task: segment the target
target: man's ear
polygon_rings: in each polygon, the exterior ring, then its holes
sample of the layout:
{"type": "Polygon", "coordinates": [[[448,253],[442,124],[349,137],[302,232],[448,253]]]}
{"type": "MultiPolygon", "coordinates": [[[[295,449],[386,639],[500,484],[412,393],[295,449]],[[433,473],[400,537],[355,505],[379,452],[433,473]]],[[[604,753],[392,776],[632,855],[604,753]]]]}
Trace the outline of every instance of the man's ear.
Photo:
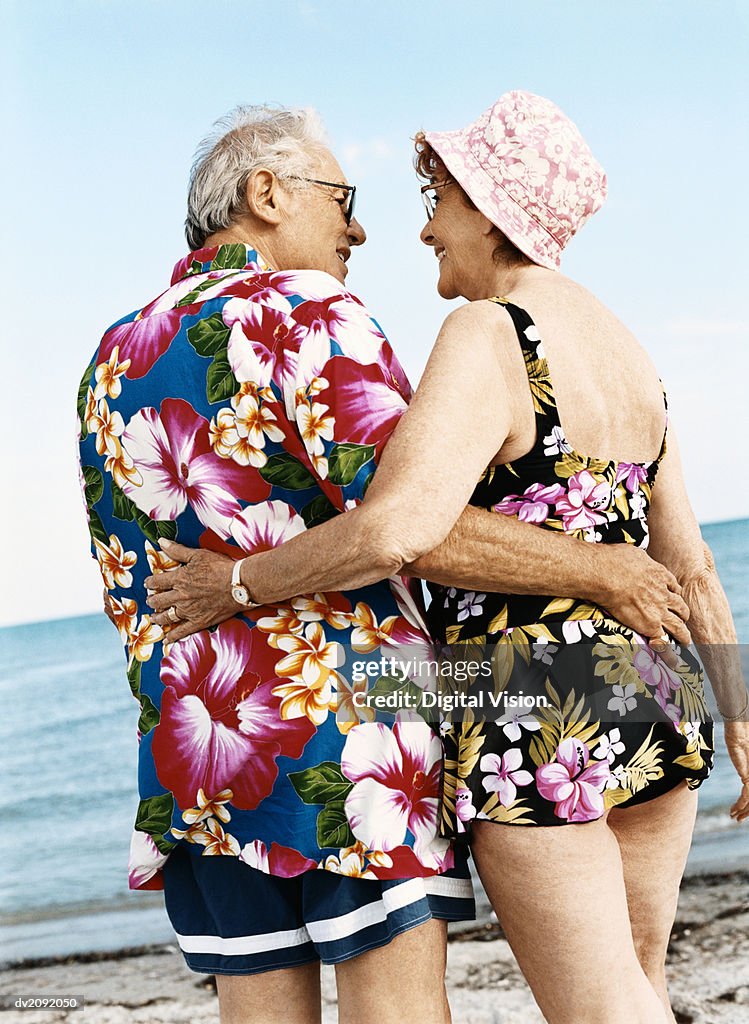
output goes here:
{"type": "Polygon", "coordinates": [[[285,198],[278,179],[272,171],[264,168],[259,168],[251,173],[246,186],[246,200],[248,212],[258,219],[268,224],[278,224],[282,218],[282,208],[285,198]]]}

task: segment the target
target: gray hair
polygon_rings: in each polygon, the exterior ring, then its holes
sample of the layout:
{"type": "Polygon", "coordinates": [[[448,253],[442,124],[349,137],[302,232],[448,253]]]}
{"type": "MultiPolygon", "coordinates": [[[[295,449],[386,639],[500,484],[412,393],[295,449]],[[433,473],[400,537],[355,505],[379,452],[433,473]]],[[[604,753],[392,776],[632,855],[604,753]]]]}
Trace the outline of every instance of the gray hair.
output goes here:
{"type": "Polygon", "coordinates": [[[199,144],[190,175],[185,233],[190,251],[202,248],[208,236],[231,225],[238,214],[246,210],[245,188],[251,172],[261,167],[272,171],[292,188],[308,187],[295,179],[309,174],[321,150],[328,144],[319,115],[312,108],[288,109],[266,105],[239,105],[216,122],[211,131],[199,144]]]}

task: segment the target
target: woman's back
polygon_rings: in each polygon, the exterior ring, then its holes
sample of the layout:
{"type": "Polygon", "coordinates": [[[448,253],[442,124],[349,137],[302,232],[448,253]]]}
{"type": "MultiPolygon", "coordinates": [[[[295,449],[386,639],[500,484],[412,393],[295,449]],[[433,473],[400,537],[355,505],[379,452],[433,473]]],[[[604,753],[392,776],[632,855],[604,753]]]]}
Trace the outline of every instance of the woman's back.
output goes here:
{"type": "MultiPolygon", "coordinates": [[[[510,435],[479,480],[469,503],[593,543],[625,543],[648,546],[647,518],[655,476],[666,448],[666,412],[664,392],[647,355],[620,323],[583,289],[562,278],[559,287],[524,289],[529,304],[535,301],[554,339],[549,347],[539,323],[516,299],[522,289],[513,290],[513,299],[492,298],[499,324],[503,309],[513,322],[514,330],[496,332],[502,339],[499,355],[514,407],[510,435]]],[[[551,580],[546,595],[478,594],[454,588],[431,586],[433,600],[428,613],[433,634],[450,642],[505,633],[512,628],[559,620],[599,619],[604,613],[582,601],[557,601],[551,580]]]]}
{"type": "MultiPolygon", "coordinates": [[[[538,329],[557,401],[559,418],[569,444],[579,453],[601,459],[635,463],[655,460],[660,449],[665,423],[663,393],[653,362],[628,329],[599,301],[579,285],[564,277],[543,273],[539,282],[529,282],[512,292],[512,303],[528,311],[538,329]]],[[[508,332],[502,332],[502,367],[517,403],[513,411],[513,431],[493,462],[505,463],[529,452],[535,440],[536,426],[523,349],[508,332]]]]}

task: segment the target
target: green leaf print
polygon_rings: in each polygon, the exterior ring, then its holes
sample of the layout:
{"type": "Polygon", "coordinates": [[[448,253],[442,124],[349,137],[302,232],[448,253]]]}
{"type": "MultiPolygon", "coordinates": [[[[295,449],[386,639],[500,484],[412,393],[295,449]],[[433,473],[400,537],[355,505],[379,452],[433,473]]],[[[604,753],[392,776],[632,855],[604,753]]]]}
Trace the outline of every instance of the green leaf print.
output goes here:
{"type": "Polygon", "coordinates": [[[208,369],[206,379],[206,393],[208,401],[212,404],[227,401],[239,391],[239,384],[234,375],[225,353],[224,355],[216,355],[208,369]]]}
{"type": "Polygon", "coordinates": [[[225,244],[220,246],[216,256],[213,260],[211,266],[211,270],[224,269],[243,269],[247,264],[247,248],[244,244],[239,243],[235,244],[225,244]]]}
{"type": "Polygon", "coordinates": [[[85,439],[88,435],[88,430],[85,421],[85,413],[87,402],[87,394],[96,365],[94,360],[86,369],[80,381],[77,398],[77,410],[81,426],[81,440],[85,439]]]}
{"type": "Polygon", "coordinates": [[[332,518],[337,514],[337,510],[327,497],[327,496],[320,494],[301,510],[301,515],[308,529],[310,529],[332,518]]]}
{"type": "Polygon", "coordinates": [[[173,540],[177,535],[177,528],[176,523],[170,520],[159,521],[153,520],[145,513],[136,507],[134,518],[141,530],[150,541],[156,545],[161,538],[173,540]]]}
{"type": "Polygon", "coordinates": [[[97,468],[90,466],[83,467],[83,474],[85,486],[85,497],[87,506],[90,508],[99,501],[103,493],[104,485],[103,475],[97,468]]]}
{"type": "Polygon", "coordinates": [[[353,845],[355,838],[348,822],[346,815],[343,800],[329,803],[319,814],[317,820],[317,838],[318,846],[322,848],[331,847],[338,848],[353,845]]]}
{"type": "Polygon", "coordinates": [[[92,537],[100,541],[105,544],[109,545],[109,537],[97,512],[93,509],[89,509],[89,531],[92,537]]]}
{"type": "Polygon", "coordinates": [[[163,853],[169,853],[175,844],[164,839],[164,833],[168,831],[171,825],[174,803],[173,795],[169,792],[161,795],[150,797],[140,801],[135,822],[135,829],[151,835],[157,848],[163,853]]]}
{"type": "Polygon", "coordinates": [[[134,502],[128,497],[116,483],[112,479],[111,484],[111,492],[113,508],[113,515],[117,518],[124,521],[131,521],[136,518],[137,508],[134,502]]]}
{"type": "Polygon", "coordinates": [[[127,677],[129,685],[134,697],[140,701],[141,697],[141,663],[137,659],[133,659],[132,663],[128,666],[127,677]]]}
{"type": "Polygon", "coordinates": [[[371,445],[361,445],[350,443],[341,443],[334,446],[329,457],[328,466],[328,477],[331,482],[339,486],[344,486],[353,482],[360,468],[374,458],[375,446],[371,445]]]}
{"type": "Polygon", "coordinates": [[[289,778],[295,790],[302,801],[307,804],[327,804],[332,801],[343,801],[354,785],[343,775],[339,763],[328,761],[311,767],[302,771],[289,773],[289,778]]]}
{"type": "Polygon", "coordinates": [[[220,313],[218,313],[199,321],[187,330],[188,340],[198,354],[205,357],[214,357],[220,353],[225,353],[230,333],[230,329],[226,326],[220,313]]]}
{"type": "Polygon", "coordinates": [[[265,466],[260,469],[260,474],[264,480],[272,485],[291,490],[301,490],[314,486],[315,480],[311,473],[299,460],[289,453],[279,453],[269,458],[265,466]]]}
{"type": "Polygon", "coordinates": [[[153,729],[160,722],[160,713],[150,699],[146,694],[141,694],[141,714],[138,721],[138,729],[141,735],[145,735],[153,729]]]}

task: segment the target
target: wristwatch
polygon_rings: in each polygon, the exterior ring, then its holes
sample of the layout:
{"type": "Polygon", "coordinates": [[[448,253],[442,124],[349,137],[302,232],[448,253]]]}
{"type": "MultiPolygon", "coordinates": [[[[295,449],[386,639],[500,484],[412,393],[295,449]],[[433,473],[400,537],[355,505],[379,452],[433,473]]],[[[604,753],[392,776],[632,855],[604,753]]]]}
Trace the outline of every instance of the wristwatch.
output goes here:
{"type": "Polygon", "coordinates": [[[250,594],[247,588],[241,581],[240,577],[241,567],[245,560],[244,558],[236,561],[233,568],[231,583],[231,591],[233,599],[238,603],[249,609],[259,607],[259,604],[252,602],[250,594]]]}

